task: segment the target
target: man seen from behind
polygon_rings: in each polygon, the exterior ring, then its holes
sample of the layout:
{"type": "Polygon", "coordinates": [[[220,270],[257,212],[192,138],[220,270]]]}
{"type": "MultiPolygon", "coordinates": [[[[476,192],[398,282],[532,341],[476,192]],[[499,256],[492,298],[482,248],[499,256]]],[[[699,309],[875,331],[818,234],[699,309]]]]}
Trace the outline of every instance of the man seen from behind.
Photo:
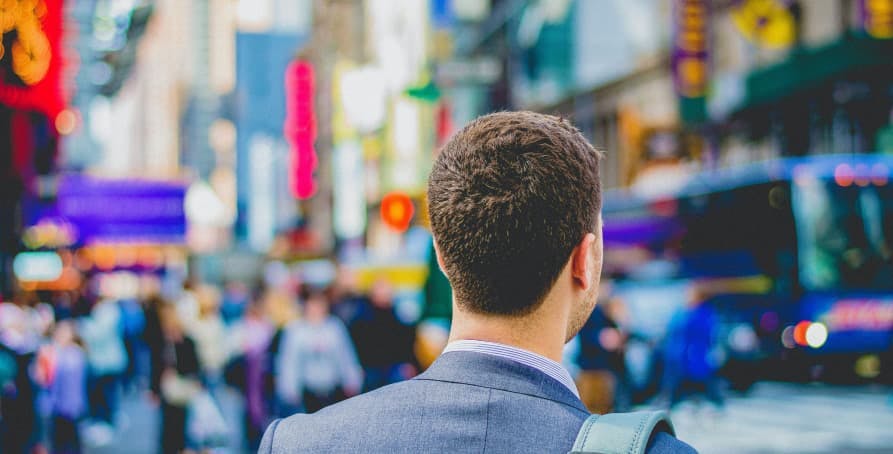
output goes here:
{"type": "MultiPolygon", "coordinates": [[[[260,453],[325,452],[458,452],[568,453],[588,413],[569,374],[560,364],[564,344],[579,331],[595,307],[602,264],[600,155],[566,119],[529,112],[501,112],[480,117],[455,134],[438,155],[428,182],[429,211],[437,258],[454,291],[452,325],[448,347],[428,370],[411,380],[380,388],[308,415],[301,414],[271,423],[264,437],[260,453]]],[[[656,433],[648,444],[647,453],[694,452],[690,446],[664,433],[656,433]]]]}

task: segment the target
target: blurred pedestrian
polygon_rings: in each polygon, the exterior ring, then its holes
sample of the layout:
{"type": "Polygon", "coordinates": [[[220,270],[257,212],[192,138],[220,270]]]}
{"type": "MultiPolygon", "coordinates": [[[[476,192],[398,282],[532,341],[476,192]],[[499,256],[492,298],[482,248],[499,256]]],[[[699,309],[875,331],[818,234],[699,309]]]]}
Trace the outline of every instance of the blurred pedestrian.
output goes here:
{"type": "Polygon", "coordinates": [[[241,320],[246,311],[249,304],[249,294],[247,286],[243,283],[239,281],[230,281],[225,284],[220,309],[221,315],[225,324],[229,325],[241,320]]]}
{"type": "Polygon", "coordinates": [[[54,320],[65,320],[75,317],[75,308],[77,297],[76,291],[59,291],[52,296],[54,315],[54,320]]]}
{"type": "Polygon", "coordinates": [[[272,364],[269,358],[269,345],[272,340],[275,329],[271,322],[267,319],[260,298],[260,294],[247,307],[244,319],[241,325],[241,350],[243,357],[244,389],[245,401],[244,422],[246,439],[251,450],[256,450],[259,445],[263,431],[270,422],[273,408],[273,389],[272,364]]]}
{"type": "Polygon", "coordinates": [[[75,323],[69,321],[61,321],[56,326],[51,347],[53,362],[53,367],[46,377],[49,393],[51,409],[51,444],[53,453],[81,453],[81,440],[78,429],[78,424],[87,411],[87,390],[86,383],[88,370],[85,350],[76,341],[75,323]]]}
{"type": "Polygon", "coordinates": [[[686,306],[680,308],[672,318],[664,344],[665,360],[665,369],[663,393],[671,409],[680,403],[687,393],[692,393],[696,396],[704,395],[719,411],[723,408],[724,402],[717,373],[721,365],[721,357],[718,340],[718,320],[712,305],[708,302],[709,294],[703,284],[694,283],[692,287],[686,306]]]}
{"type": "Polygon", "coordinates": [[[135,385],[134,381],[137,377],[139,369],[140,356],[142,351],[142,346],[141,337],[145,328],[145,315],[142,307],[138,299],[134,297],[126,297],[118,300],[119,309],[121,316],[121,327],[124,345],[127,357],[126,367],[122,375],[122,384],[125,389],[129,389],[135,385]]]}
{"type": "Polygon", "coordinates": [[[179,453],[188,447],[186,433],[187,409],[191,401],[201,390],[199,361],[194,341],[187,336],[176,308],[165,303],[158,308],[159,321],[162,332],[161,358],[157,365],[159,369],[153,373],[152,391],[161,404],[160,453],[165,454],[179,453]]]}
{"type": "Polygon", "coordinates": [[[96,282],[92,279],[85,278],[81,280],[80,286],[73,292],[72,296],[74,300],[74,304],[72,310],[72,317],[77,318],[89,316],[94,304],[98,299],[95,289],[91,284],[96,282]]]}
{"type": "Polygon", "coordinates": [[[374,282],[367,302],[365,302],[350,328],[350,332],[357,350],[358,356],[365,373],[364,393],[386,385],[411,378],[417,373],[418,368],[414,350],[416,333],[415,328],[402,322],[394,312],[393,290],[390,283],[383,279],[379,279],[374,282]]]}
{"type": "Polygon", "coordinates": [[[362,371],[349,335],[342,322],[331,314],[325,292],[305,285],[301,295],[304,302],[304,318],[293,322],[284,333],[277,363],[277,389],[281,398],[289,404],[303,407],[304,411],[311,413],[360,392],[362,383],[362,371]]]}
{"type": "Polygon", "coordinates": [[[90,371],[90,378],[88,384],[91,416],[97,423],[90,431],[90,438],[95,444],[102,445],[110,442],[113,436],[114,421],[118,408],[120,378],[127,365],[127,355],[123,341],[120,308],[113,300],[103,299],[94,306],[89,317],[82,318],[79,332],[85,344],[90,371]]]}
{"type": "Polygon", "coordinates": [[[363,309],[368,303],[368,298],[359,292],[357,285],[355,271],[343,265],[338,265],[334,281],[330,287],[330,293],[329,298],[333,305],[332,312],[341,319],[346,326],[351,326],[363,309]]]}
{"type": "Polygon", "coordinates": [[[187,327],[190,336],[195,342],[204,383],[213,392],[222,380],[222,372],[230,353],[230,343],[227,336],[227,332],[220,311],[220,295],[216,289],[207,285],[197,287],[195,294],[198,304],[199,311],[197,316],[187,327]]]}
{"type": "MultiPolygon", "coordinates": [[[[261,296],[262,305],[267,318],[271,322],[274,329],[273,335],[267,348],[268,367],[272,370],[278,371],[278,363],[283,342],[287,328],[293,324],[300,316],[298,308],[297,297],[289,292],[264,283],[258,285],[258,292],[261,296]]],[[[294,413],[297,409],[287,402],[284,399],[278,391],[278,385],[280,381],[277,377],[274,387],[276,391],[274,395],[274,414],[281,416],[294,413]]]]}
{"type": "Polygon", "coordinates": [[[186,279],[183,283],[179,293],[174,300],[174,307],[176,308],[180,322],[186,327],[192,326],[193,322],[198,318],[200,311],[200,306],[198,292],[198,285],[190,279],[186,279]]]}
{"type": "Polygon", "coordinates": [[[36,385],[29,371],[35,359],[40,340],[28,305],[29,297],[23,294],[17,294],[14,302],[0,303],[0,351],[4,380],[3,386],[0,390],[0,451],[12,453],[28,453],[39,446],[40,427],[37,409],[37,392],[36,385]]]}
{"type": "Polygon", "coordinates": [[[149,393],[157,393],[153,396],[157,398],[158,385],[162,369],[164,342],[164,334],[161,323],[161,313],[163,306],[169,304],[157,293],[152,293],[146,297],[143,309],[144,309],[145,327],[142,338],[146,345],[149,355],[149,393]]]}
{"type": "Polygon", "coordinates": [[[619,380],[623,373],[623,335],[614,319],[609,315],[612,302],[605,298],[596,305],[591,316],[579,333],[580,347],[577,363],[580,369],[577,381],[581,399],[591,412],[599,414],[609,413],[614,410],[616,392],[619,380]]]}

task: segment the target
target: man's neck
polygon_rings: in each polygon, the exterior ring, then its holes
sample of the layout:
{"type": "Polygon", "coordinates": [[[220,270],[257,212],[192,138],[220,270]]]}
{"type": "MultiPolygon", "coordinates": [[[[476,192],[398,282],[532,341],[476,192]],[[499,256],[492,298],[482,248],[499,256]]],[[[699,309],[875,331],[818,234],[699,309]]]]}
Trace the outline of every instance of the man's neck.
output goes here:
{"type": "Polygon", "coordinates": [[[461,340],[477,340],[498,343],[515,347],[535,353],[560,363],[562,359],[562,353],[565,342],[566,323],[561,325],[554,317],[540,317],[535,314],[522,317],[515,317],[484,315],[472,313],[459,309],[454,306],[452,327],[449,338],[450,342],[461,340]]]}

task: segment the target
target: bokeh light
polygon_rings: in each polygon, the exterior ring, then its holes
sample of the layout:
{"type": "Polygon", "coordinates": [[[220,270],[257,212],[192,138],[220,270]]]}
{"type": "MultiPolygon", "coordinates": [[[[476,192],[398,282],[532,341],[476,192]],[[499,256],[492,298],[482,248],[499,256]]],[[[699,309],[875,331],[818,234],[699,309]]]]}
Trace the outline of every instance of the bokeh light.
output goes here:
{"type": "Polygon", "coordinates": [[[74,132],[77,125],[77,115],[71,109],[65,109],[56,116],[55,123],[56,130],[62,135],[68,135],[74,132]]]}
{"type": "Polygon", "coordinates": [[[835,182],[839,185],[845,187],[852,185],[854,183],[855,177],[854,171],[850,165],[843,163],[835,167],[834,176],[835,182]]]}
{"type": "Polygon", "coordinates": [[[863,378],[869,379],[877,377],[881,371],[881,364],[879,356],[872,354],[870,355],[863,355],[854,363],[854,370],[857,375],[863,378]]]}
{"type": "Polygon", "coordinates": [[[781,338],[781,342],[783,346],[789,349],[792,349],[796,347],[796,343],[794,337],[794,326],[788,326],[782,331],[781,338]]]}
{"type": "Polygon", "coordinates": [[[824,345],[828,338],[828,329],[823,323],[817,322],[815,323],[811,323],[806,330],[805,337],[806,344],[813,348],[818,349],[824,345]]]}
{"type": "Polygon", "coordinates": [[[854,170],[855,176],[854,181],[857,186],[862,187],[867,187],[871,182],[871,177],[868,166],[864,164],[857,164],[854,170]]]}
{"type": "Polygon", "coordinates": [[[811,322],[807,321],[801,321],[794,326],[793,333],[793,338],[794,342],[798,345],[805,346],[807,345],[807,340],[806,335],[809,328],[811,322]]]}

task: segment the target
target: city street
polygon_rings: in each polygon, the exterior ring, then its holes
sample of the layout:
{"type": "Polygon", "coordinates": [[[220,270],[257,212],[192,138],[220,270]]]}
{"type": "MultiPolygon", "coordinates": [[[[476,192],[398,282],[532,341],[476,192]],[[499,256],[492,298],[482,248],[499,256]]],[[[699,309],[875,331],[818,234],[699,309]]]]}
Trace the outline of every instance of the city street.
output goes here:
{"type": "Polygon", "coordinates": [[[678,436],[695,447],[702,453],[850,453],[854,452],[877,453],[893,453],[893,390],[886,388],[813,386],[781,383],[758,383],[747,397],[729,397],[725,412],[717,414],[708,404],[700,408],[687,402],[672,414],[678,436]]]}
{"type": "MultiPolygon", "coordinates": [[[[343,452],[357,446],[372,452],[562,452],[581,424],[562,415],[579,403],[571,393],[528,398],[549,376],[570,385],[566,371],[580,372],[580,400],[594,410],[661,408],[696,386],[711,399],[683,401],[671,411],[678,437],[702,453],[893,453],[893,5],[887,0],[0,0],[0,454],[53,451],[97,454],[183,452],[194,446],[221,445],[214,453],[243,453],[276,415],[296,406],[312,413],[346,396],[406,379],[428,367],[431,389],[399,389],[402,401],[375,394],[329,413],[278,431],[273,444],[305,452],[343,452]],[[504,400],[470,390],[456,398],[453,381],[505,392],[504,400]],[[863,385],[759,382],[747,394],[731,392],[760,378],[863,385]],[[487,341],[450,344],[456,358],[430,367],[453,339],[487,341]]],[[[667,451],[690,452],[686,444],[670,439],[667,451]]]]}
{"type": "MultiPolygon", "coordinates": [[[[130,394],[121,403],[122,421],[119,421],[120,431],[115,437],[112,443],[101,447],[91,446],[85,441],[85,454],[115,454],[120,453],[143,454],[153,454],[157,452],[158,438],[158,423],[159,411],[143,394],[130,394]]],[[[220,453],[242,453],[242,427],[241,420],[242,400],[235,391],[224,387],[217,395],[226,419],[232,429],[230,447],[214,451],[220,453]]]]}
{"type": "MultiPolygon", "coordinates": [[[[746,397],[729,397],[724,413],[719,414],[707,405],[700,408],[690,403],[683,403],[672,415],[679,436],[703,453],[893,453],[893,390],[886,388],[813,386],[776,383],[762,383],[756,385],[751,394],[746,397]]],[[[128,420],[122,432],[111,445],[85,450],[89,454],[100,454],[126,452],[135,454],[155,452],[157,412],[146,400],[134,395],[123,403],[128,420]]],[[[240,401],[233,392],[223,391],[221,395],[227,419],[234,428],[238,428],[240,401]]],[[[234,432],[232,446],[236,446],[241,433],[234,432]]],[[[237,453],[242,451],[230,448],[219,452],[237,453]]]]}

